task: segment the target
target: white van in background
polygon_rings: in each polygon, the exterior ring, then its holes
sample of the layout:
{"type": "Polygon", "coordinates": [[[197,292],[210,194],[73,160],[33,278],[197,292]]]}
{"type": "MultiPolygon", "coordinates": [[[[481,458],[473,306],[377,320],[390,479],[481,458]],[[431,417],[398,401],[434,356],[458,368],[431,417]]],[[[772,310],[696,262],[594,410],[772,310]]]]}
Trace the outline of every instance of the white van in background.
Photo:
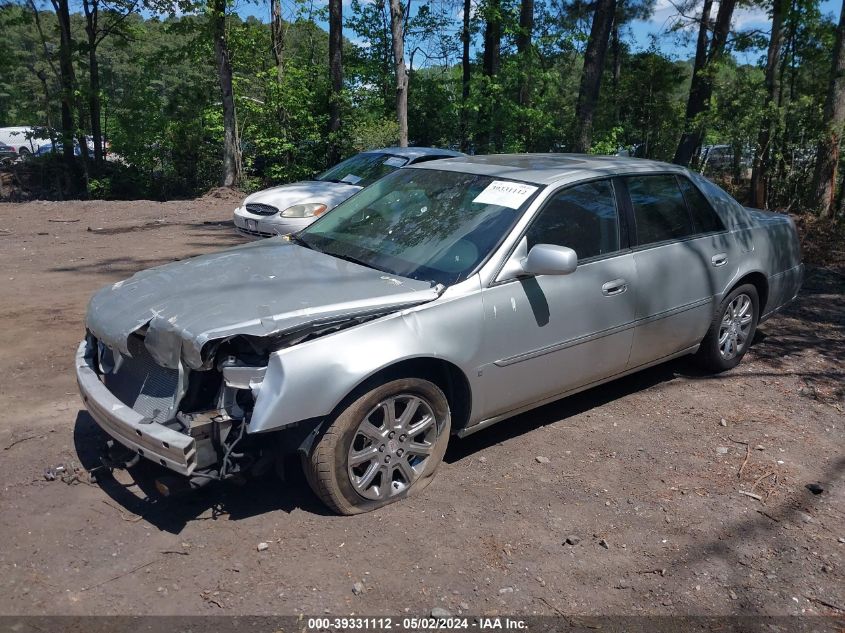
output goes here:
{"type": "Polygon", "coordinates": [[[46,135],[46,128],[30,126],[0,127],[0,142],[4,143],[14,149],[16,153],[22,156],[26,154],[35,154],[41,145],[49,143],[49,139],[38,138],[46,135]]]}

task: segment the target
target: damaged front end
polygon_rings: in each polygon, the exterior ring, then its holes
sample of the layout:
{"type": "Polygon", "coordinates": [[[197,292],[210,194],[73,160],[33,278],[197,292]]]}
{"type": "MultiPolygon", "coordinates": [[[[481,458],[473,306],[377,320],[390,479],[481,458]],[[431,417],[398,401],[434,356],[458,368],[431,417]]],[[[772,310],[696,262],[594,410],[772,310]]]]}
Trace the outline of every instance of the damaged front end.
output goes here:
{"type": "MultiPolygon", "coordinates": [[[[313,429],[296,424],[273,425],[262,419],[260,433],[250,434],[250,421],[267,375],[269,358],[272,353],[373,320],[407,306],[393,306],[339,318],[324,318],[266,338],[240,335],[207,343],[202,352],[202,364],[196,370],[181,359],[165,366],[149,351],[148,328],[141,328],[126,339],[126,353],[111,348],[89,331],[77,351],[76,364],[77,381],[84,404],[98,425],[118,443],[138,455],[185,477],[194,488],[209,482],[263,472],[286,452],[294,452],[313,429]],[[268,438],[267,430],[288,432],[286,437],[268,438]]],[[[278,394],[268,393],[263,397],[274,398],[278,394]]]]}
{"type": "Polygon", "coordinates": [[[207,371],[190,370],[183,362],[175,369],[166,368],[155,362],[146,348],[141,334],[133,334],[128,341],[129,356],[113,351],[90,333],[79,346],[76,357],[77,380],[82,398],[89,412],[102,429],[115,440],[139,455],[181,475],[209,479],[225,479],[247,470],[261,458],[261,451],[247,450],[245,434],[255,400],[267,366],[249,365],[234,356],[226,356],[207,371]]]}

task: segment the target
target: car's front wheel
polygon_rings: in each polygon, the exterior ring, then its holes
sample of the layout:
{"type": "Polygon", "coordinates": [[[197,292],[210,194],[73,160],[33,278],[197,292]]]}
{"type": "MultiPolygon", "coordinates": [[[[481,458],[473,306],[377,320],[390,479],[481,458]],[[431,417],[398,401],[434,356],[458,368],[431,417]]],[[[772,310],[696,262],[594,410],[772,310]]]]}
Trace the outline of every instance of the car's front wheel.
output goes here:
{"type": "Polygon", "coordinates": [[[334,418],[314,446],[306,463],[308,481],[321,500],[338,513],[350,515],[368,511],[398,500],[423,489],[431,480],[444,455],[448,441],[451,423],[448,401],[440,388],[428,381],[415,378],[406,378],[392,381],[372,389],[354,401],[334,418]]]}
{"type": "Polygon", "coordinates": [[[748,349],[755,334],[759,316],[759,300],[756,288],[750,284],[745,284],[736,288],[724,299],[716,313],[707,334],[703,340],[697,354],[698,361],[707,369],[717,372],[725,371],[737,366],[748,349]]]}

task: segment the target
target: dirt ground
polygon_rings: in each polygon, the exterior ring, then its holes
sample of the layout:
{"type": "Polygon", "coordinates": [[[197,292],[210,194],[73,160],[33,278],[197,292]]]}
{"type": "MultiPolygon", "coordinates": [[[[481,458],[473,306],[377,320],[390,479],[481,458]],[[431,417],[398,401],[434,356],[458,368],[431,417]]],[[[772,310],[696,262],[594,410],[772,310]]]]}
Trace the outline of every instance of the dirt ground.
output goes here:
{"type": "Polygon", "coordinates": [[[74,463],[94,467],[102,437],[79,403],[72,367],[87,300],[94,290],[143,268],[240,243],[229,222],[236,198],[212,197],[186,202],[38,202],[0,205],[0,483],[0,614],[426,614],[437,606],[456,614],[845,614],[845,472],[843,394],[845,343],[845,277],[840,270],[810,269],[799,303],[761,327],[753,349],[738,369],[713,378],[699,374],[687,360],[673,362],[527,413],[463,440],[454,438],[437,478],[420,496],[371,514],[351,518],[328,515],[301,479],[259,482],[248,487],[216,486],[189,498],[163,499],[154,494],[150,467],[118,473],[95,484],[45,480],[45,468],[74,463]],[[816,482],[823,491],[815,495],[805,487],[816,482]]]}

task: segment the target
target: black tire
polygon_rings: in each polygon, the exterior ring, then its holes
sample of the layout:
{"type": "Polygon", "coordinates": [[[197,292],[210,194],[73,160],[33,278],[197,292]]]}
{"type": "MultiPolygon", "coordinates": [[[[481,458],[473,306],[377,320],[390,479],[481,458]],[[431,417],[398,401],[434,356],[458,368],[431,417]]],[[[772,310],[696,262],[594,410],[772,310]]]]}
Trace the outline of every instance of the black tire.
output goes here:
{"type": "MultiPolygon", "coordinates": [[[[450,411],[447,399],[441,390],[431,382],[415,378],[406,378],[392,381],[372,389],[355,400],[334,418],[316,442],[304,464],[308,483],[321,500],[329,507],[340,514],[353,515],[373,510],[421,491],[430,483],[446,451],[451,425],[450,411]],[[366,420],[372,420],[384,403],[400,402],[404,398],[422,402],[416,407],[431,411],[433,423],[428,431],[430,450],[426,458],[414,457],[410,448],[404,456],[406,465],[415,460],[418,470],[414,480],[406,483],[400,472],[397,480],[383,481],[382,477],[389,471],[391,478],[395,476],[404,452],[403,445],[410,447],[422,434],[407,437],[403,434],[389,441],[384,437],[386,449],[367,462],[366,468],[374,467],[378,471],[373,481],[380,482],[368,491],[386,489],[382,498],[367,498],[357,490],[352,481],[353,472],[349,465],[349,455],[354,443],[369,442],[358,427],[366,420]],[[392,467],[381,462],[393,458],[392,467]],[[401,437],[403,444],[398,444],[401,437]]],[[[362,450],[379,450],[376,442],[366,443],[362,450]]],[[[389,431],[386,423],[379,430],[389,431]]],[[[396,405],[390,403],[395,413],[396,405]]]]}
{"type": "Polygon", "coordinates": [[[715,314],[707,333],[704,338],[696,355],[696,362],[707,370],[718,373],[734,368],[739,364],[750,346],[755,334],[759,316],[759,299],[756,287],[750,284],[744,284],[733,289],[722,302],[715,314]],[[719,342],[722,326],[729,308],[742,294],[751,300],[751,318],[750,325],[744,339],[736,345],[736,350],[733,356],[726,357],[719,342]]]}

